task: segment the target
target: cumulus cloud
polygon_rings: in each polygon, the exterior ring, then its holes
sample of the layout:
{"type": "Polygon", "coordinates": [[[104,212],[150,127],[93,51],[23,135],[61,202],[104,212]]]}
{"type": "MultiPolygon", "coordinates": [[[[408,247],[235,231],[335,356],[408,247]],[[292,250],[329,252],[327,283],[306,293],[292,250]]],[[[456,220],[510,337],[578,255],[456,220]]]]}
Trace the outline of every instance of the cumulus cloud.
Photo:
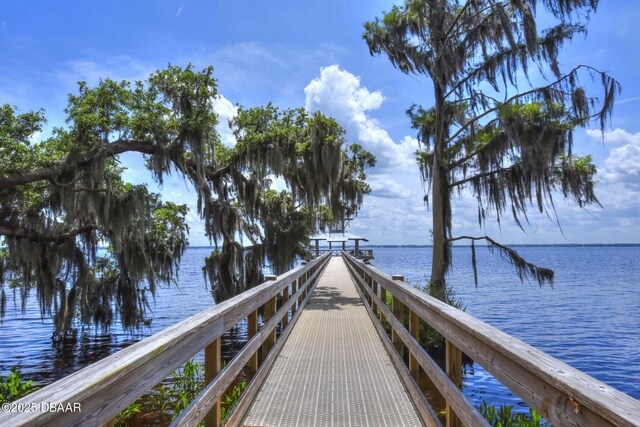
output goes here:
{"type": "MultiPolygon", "coordinates": [[[[619,128],[604,133],[604,140],[606,144],[616,145],[616,147],[610,149],[609,154],[600,168],[598,175],[601,181],[606,184],[618,186],[624,186],[635,191],[640,191],[640,132],[633,134],[619,128]]],[[[586,133],[594,139],[602,140],[602,132],[590,130],[586,133]]]]}
{"type": "Polygon", "coordinates": [[[312,80],[305,88],[306,100],[306,107],[308,111],[321,111],[325,114],[334,118],[347,130],[350,140],[357,142],[373,153],[378,160],[377,170],[392,170],[400,168],[416,168],[414,152],[418,149],[418,141],[414,138],[407,136],[396,144],[390,136],[378,121],[370,116],[368,112],[379,109],[385,98],[380,91],[371,91],[362,85],[359,77],[345,70],[340,69],[339,65],[332,65],[321,69],[320,76],[312,80]]]}
{"type": "Polygon", "coordinates": [[[222,95],[217,95],[212,101],[212,106],[214,111],[218,116],[218,124],[216,128],[221,138],[222,143],[227,146],[234,146],[237,142],[229,126],[229,120],[235,117],[237,113],[237,107],[222,95]]]}
{"type": "Polygon", "coordinates": [[[312,80],[305,89],[307,111],[320,111],[326,115],[334,118],[347,132],[347,140],[361,145],[377,157],[377,166],[368,172],[368,182],[372,190],[352,226],[352,232],[367,236],[372,243],[396,244],[415,243],[428,243],[428,226],[429,218],[426,207],[423,203],[423,192],[414,153],[418,148],[418,140],[408,135],[395,142],[381,122],[372,117],[372,113],[379,109],[385,101],[385,97],[381,91],[370,89],[363,85],[360,78],[336,65],[321,68],[320,75],[312,80]]]}
{"type": "Polygon", "coordinates": [[[604,137],[604,142],[607,144],[628,144],[630,143],[638,145],[640,144],[640,132],[633,134],[629,133],[623,129],[617,128],[615,130],[607,131],[603,134],[600,130],[596,130],[590,129],[586,131],[587,135],[591,137],[592,141],[602,142],[604,137]]]}
{"type": "Polygon", "coordinates": [[[398,199],[409,199],[413,193],[403,185],[395,181],[393,177],[385,174],[386,175],[372,175],[368,182],[372,190],[371,196],[376,197],[398,199]]]}

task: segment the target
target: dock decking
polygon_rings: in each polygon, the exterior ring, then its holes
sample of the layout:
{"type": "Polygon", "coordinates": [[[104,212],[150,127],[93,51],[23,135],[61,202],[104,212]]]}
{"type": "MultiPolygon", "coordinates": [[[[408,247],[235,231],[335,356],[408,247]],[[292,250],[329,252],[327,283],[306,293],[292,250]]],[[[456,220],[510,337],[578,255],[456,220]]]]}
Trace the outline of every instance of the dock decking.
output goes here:
{"type": "Polygon", "coordinates": [[[341,258],[326,254],[199,313],[14,402],[9,411],[0,411],[0,426],[63,426],[113,425],[116,416],[203,349],[205,354],[205,387],[176,418],[171,426],[197,427],[203,420],[207,427],[310,426],[461,426],[486,427],[490,426],[460,389],[463,352],[554,425],[640,427],[640,401],[489,325],[410,286],[398,278],[365,264],[344,250],[341,258]],[[248,340],[223,369],[221,345],[223,334],[241,322],[247,322],[248,340]],[[418,342],[422,325],[428,325],[442,335],[447,352],[444,370],[418,342]],[[254,375],[229,416],[223,421],[222,402],[227,400],[227,391],[247,367],[254,375]],[[417,381],[427,378],[447,402],[442,413],[435,414],[417,381]],[[70,402],[81,404],[82,411],[61,411],[39,410],[43,404],[61,406],[70,402]],[[258,313],[264,318],[258,329],[258,313]]]}
{"type": "Polygon", "coordinates": [[[281,351],[242,425],[266,427],[311,426],[423,426],[356,290],[342,258],[333,257],[323,274],[308,304],[305,308],[281,351]]]}

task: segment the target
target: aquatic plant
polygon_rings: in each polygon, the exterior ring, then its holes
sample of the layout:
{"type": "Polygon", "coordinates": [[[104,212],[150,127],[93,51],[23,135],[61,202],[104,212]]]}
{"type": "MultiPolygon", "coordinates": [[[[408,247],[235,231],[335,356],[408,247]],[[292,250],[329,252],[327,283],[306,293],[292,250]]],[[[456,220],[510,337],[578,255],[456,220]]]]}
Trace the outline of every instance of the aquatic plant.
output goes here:
{"type": "Polygon", "coordinates": [[[231,391],[224,395],[221,402],[221,421],[224,423],[231,413],[242,394],[247,387],[248,383],[246,380],[241,380],[236,384],[232,387],[231,391]]]}
{"type": "Polygon", "coordinates": [[[0,376],[0,403],[12,402],[38,389],[39,388],[32,384],[32,380],[23,380],[21,373],[15,365],[11,369],[11,373],[9,376],[5,377],[0,376]]]}
{"type": "Polygon", "coordinates": [[[503,405],[499,407],[489,405],[483,401],[478,409],[481,414],[492,427],[537,427],[551,425],[542,419],[541,415],[537,413],[534,409],[529,408],[529,415],[518,413],[513,413],[513,405],[503,405]]]}
{"type": "MultiPolygon", "coordinates": [[[[126,427],[131,419],[145,411],[156,413],[155,417],[165,422],[173,422],[183,410],[187,408],[204,387],[204,370],[201,364],[191,359],[179,369],[172,373],[163,384],[158,385],[147,397],[143,396],[130,405],[116,417],[115,422],[116,427],[126,427]]],[[[243,379],[232,386],[221,398],[221,419],[224,423],[249,383],[243,379]]]]}

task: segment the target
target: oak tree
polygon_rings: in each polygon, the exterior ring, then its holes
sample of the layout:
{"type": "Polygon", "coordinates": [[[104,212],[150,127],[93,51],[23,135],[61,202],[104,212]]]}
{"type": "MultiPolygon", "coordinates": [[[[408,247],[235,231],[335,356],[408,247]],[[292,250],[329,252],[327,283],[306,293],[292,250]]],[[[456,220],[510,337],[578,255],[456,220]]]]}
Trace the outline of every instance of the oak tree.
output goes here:
{"type": "Polygon", "coordinates": [[[260,282],[262,267],[268,262],[278,274],[291,266],[304,251],[305,238],[334,217],[356,212],[368,190],[365,171],[376,159],[356,145],[345,148],[344,131],[335,121],[319,113],[309,114],[302,109],[281,110],[275,107],[241,108],[230,124],[238,142],[232,147],[223,145],[215,128],[219,121],[212,106],[218,90],[211,66],[202,70],[171,66],[153,73],[146,81],[131,82],[103,79],[94,88],[81,81],[78,93],[69,95],[66,126],[53,129],[51,135],[39,142],[32,141],[33,134],[42,131],[45,120],[44,111],[20,113],[7,104],[0,108],[0,274],[2,315],[6,304],[6,287],[17,288],[24,298],[35,290],[43,316],[53,315],[57,333],[68,331],[76,321],[108,328],[118,316],[125,328],[135,326],[143,319],[148,296],[153,294],[157,285],[175,282],[180,259],[188,245],[187,206],[164,201],[145,186],[124,182],[119,157],[124,153],[140,153],[153,179],[161,184],[171,173],[183,178],[190,184],[205,231],[216,248],[206,260],[204,268],[219,301],[260,282]],[[283,181],[285,189],[275,192],[271,183],[276,178],[283,181]]]}

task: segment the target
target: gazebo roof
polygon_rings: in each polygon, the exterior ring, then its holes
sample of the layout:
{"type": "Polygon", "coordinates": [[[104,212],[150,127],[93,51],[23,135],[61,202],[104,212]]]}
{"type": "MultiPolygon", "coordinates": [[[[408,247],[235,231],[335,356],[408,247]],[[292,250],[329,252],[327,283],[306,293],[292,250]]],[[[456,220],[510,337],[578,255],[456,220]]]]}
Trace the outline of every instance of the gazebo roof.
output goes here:
{"type": "Polygon", "coordinates": [[[349,240],[358,241],[363,241],[368,242],[368,239],[364,237],[355,235],[351,233],[346,232],[338,234],[339,233],[331,234],[327,233],[315,235],[310,237],[310,240],[319,240],[317,241],[325,240],[332,243],[339,242],[346,242],[349,240]]]}

